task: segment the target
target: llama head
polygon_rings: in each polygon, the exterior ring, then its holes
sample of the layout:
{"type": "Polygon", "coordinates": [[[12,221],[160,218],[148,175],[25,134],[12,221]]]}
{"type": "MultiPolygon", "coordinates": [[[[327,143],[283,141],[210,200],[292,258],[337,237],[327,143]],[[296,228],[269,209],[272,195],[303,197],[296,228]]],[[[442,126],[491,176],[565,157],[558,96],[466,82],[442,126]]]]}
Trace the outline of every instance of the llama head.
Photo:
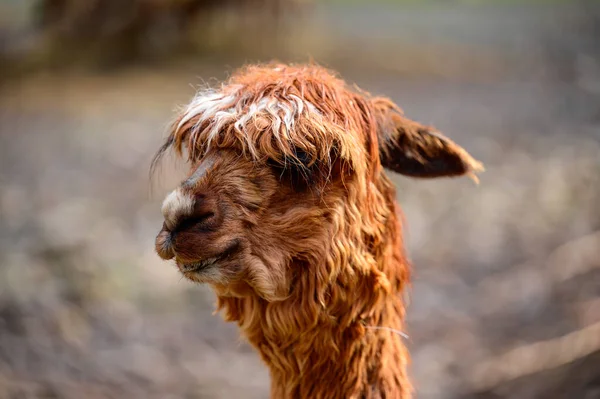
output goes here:
{"type": "MultiPolygon", "coordinates": [[[[174,259],[183,275],[193,281],[210,283],[221,296],[241,297],[255,294],[269,302],[290,296],[294,289],[310,280],[317,284],[339,275],[342,267],[368,268],[374,261],[374,249],[385,234],[385,222],[394,212],[393,189],[382,168],[413,177],[454,176],[473,173],[482,169],[464,150],[431,128],[405,118],[401,110],[389,100],[348,88],[345,83],[326,70],[316,66],[273,65],[247,67],[238,71],[219,89],[200,92],[176,119],[166,141],[157,156],[172,148],[181,156],[186,155],[191,167],[186,179],[165,198],[162,208],[164,224],[156,240],[156,250],[163,259],[174,259]],[[318,271],[310,267],[319,263],[318,271]]],[[[362,270],[346,270],[351,274],[362,270]]]]}

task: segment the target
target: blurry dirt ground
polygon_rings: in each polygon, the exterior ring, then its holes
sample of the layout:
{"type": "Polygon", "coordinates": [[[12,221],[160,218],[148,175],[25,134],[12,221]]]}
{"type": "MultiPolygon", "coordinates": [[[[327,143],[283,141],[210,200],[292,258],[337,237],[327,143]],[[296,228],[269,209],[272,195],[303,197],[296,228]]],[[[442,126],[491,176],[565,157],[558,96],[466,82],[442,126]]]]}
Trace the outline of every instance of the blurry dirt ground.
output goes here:
{"type": "MultiPolygon", "coordinates": [[[[600,318],[600,64],[594,39],[585,28],[585,13],[569,8],[546,11],[516,8],[500,12],[400,11],[326,8],[318,11],[307,31],[328,38],[316,48],[310,34],[290,52],[296,57],[309,52],[370,92],[389,95],[401,105],[410,117],[439,127],[487,165],[478,187],[467,179],[420,181],[394,177],[407,221],[407,243],[416,268],[408,319],[413,374],[419,398],[600,398],[599,328],[600,318]],[[349,31],[359,14],[368,27],[349,31]]],[[[201,81],[222,77],[243,59],[222,61],[197,60],[166,67],[131,67],[108,73],[56,72],[25,77],[5,83],[0,98],[0,398],[267,398],[268,373],[250,347],[238,338],[237,328],[212,315],[214,298],[208,289],[183,281],[172,265],[159,260],[153,251],[153,240],[161,224],[160,203],[164,194],[177,182],[178,169],[167,167],[151,191],[147,169],[175,107],[188,101],[201,81]]]]}

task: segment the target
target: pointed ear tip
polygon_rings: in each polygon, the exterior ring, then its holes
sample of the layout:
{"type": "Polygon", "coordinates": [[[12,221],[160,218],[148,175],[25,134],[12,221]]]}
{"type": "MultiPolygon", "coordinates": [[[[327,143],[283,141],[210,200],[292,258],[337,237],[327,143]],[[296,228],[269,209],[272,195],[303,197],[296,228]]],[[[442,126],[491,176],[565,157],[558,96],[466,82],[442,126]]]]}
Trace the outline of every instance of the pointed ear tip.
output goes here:
{"type": "Polygon", "coordinates": [[[481,173],[485,172],[485,168],[483,164],[483,163],[480,162],[473,159],[468,162],[466,175],[470,178],[475,182],[475,184],[479,185],[480,181],[478,175],[477,177],[477,173],[481,173]]]}

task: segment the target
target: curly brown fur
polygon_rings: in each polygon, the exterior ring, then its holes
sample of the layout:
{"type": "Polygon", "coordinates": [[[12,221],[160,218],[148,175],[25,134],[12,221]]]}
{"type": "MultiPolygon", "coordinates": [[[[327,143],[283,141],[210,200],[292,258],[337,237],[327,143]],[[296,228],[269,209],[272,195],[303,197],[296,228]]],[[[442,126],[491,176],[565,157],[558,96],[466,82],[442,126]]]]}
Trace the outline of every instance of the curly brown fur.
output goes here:
{"type": "Polygon", "coordinates": [[[271,371],[271,398],[410,398],[412,389],[406,371],[409,356],[401,336],[405,311],[401,295],[409,282],[409,264],[404,254],[399,209],[395,199],[395,190],[383,167],[411,176],[451,176],[475,172],[482,168],[462,148],[428,128],[405,118],[392,101],[349,89],[342,80],[320,66],[252,65],[238,71],[218,89],[201,92],[181,111],[156,159],[172,147],[192,165],[188,177],[163,203],[165,222],[156,240],[156,250],[163,259],[174,259],[181,272],[190,280],[212,285],[226,320],[237,322],[244,336],[254,345],[271,371]]]}

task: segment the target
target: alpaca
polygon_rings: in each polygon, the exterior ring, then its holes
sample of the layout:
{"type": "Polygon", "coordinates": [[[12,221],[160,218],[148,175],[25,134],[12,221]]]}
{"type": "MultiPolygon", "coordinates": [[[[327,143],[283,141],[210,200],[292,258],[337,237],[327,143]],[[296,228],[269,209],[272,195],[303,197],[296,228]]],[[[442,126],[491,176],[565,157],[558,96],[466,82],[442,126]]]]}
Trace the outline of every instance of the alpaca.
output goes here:
{"type": "Polygon", "coordinates": [[[408,354],[401,334],[405,312],[402,295],[409,281],[409,266],[403,246],[399,207],[395,198],[395,188],[383,169],[418,178],[471,175],[484,169],[466,151],[435,130],[406,118],[393,101],[349,87],[332,72],[316,65],[249,65],[236,71],[219,89],[202,91],[180,112],[152,165],[170,148],[192,165],[186,179],[163,201],[164,224],[156,239],[156,251],[163,260],[174,259],[179,270],[187,279],[212,286],[226,321],[236,321],[244,337],[255,347],[271,372],[271,398],[411,398],[412,388],[407,373],[408,354]]]}

